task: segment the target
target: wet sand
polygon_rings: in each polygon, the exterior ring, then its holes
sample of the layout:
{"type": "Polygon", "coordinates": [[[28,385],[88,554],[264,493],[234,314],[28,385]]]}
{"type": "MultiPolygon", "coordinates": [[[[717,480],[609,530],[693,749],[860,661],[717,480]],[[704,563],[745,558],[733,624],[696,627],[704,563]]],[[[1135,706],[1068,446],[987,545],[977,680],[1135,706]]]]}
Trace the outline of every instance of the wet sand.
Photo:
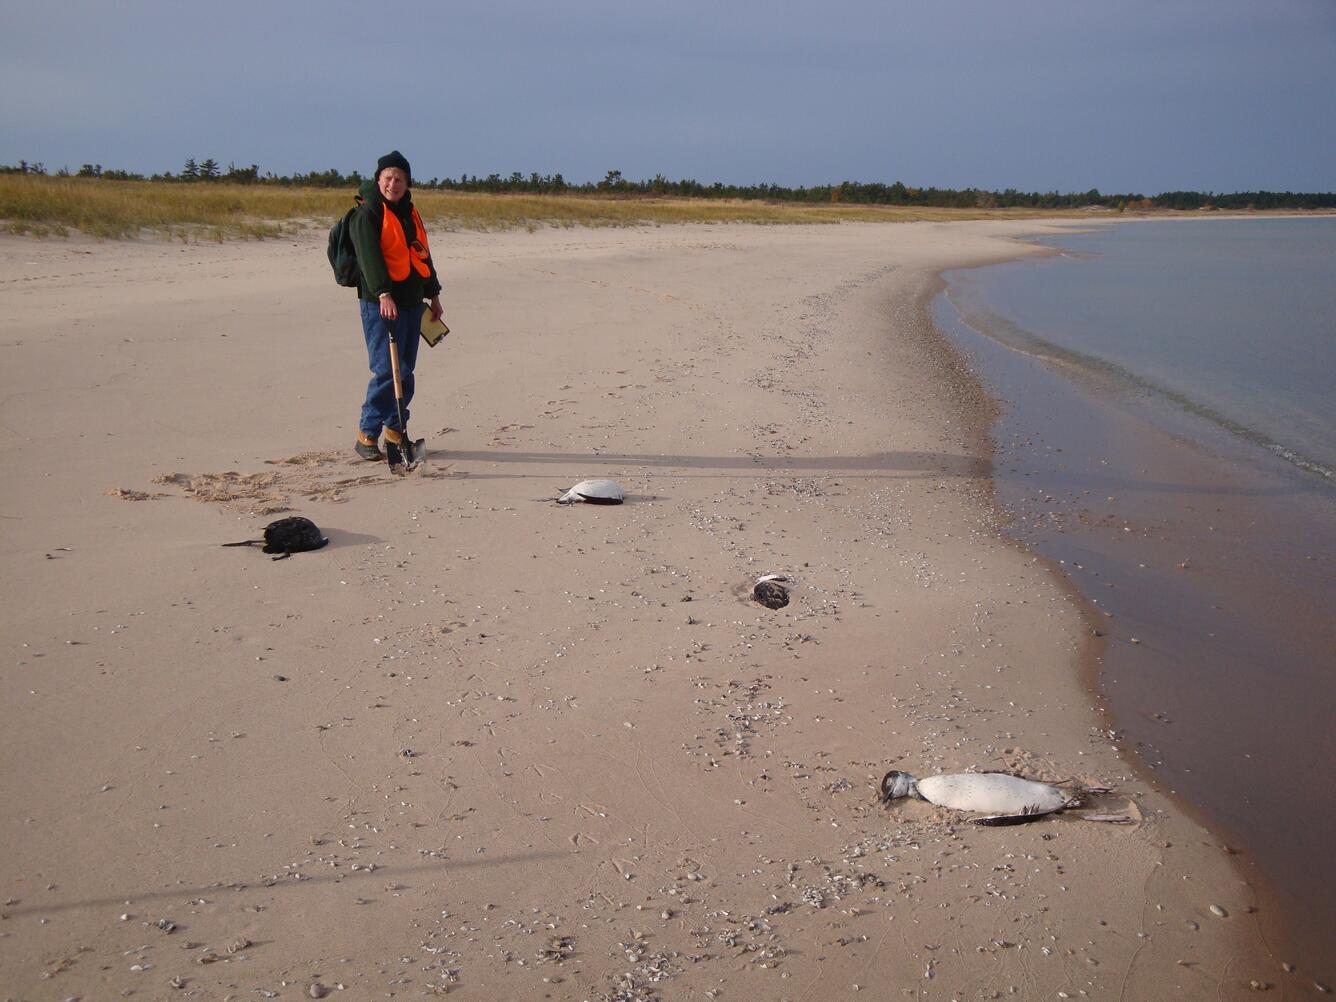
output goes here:
{"type": "Polygon", "coordinates": [[[1002,537],[987,473],[991,404],[934,332],[925,311],[943,269],[1023,253],[1017,223],[830,227],[705,227],[437,236],[451,338],[421,356],[413,425],[434,451],[428,471],[400,481],[350,455],[365,366],[351,297],[329,279],[321,234],[257,245],[0,241],[0,307],[6,319],[2,384],[5,667],[1,676],[0,977],[10,998],[416,997],[597,999],[744,998],[1251,998],[1257,986],[1295,987],[1259,926],[1254,892],[1210,833],[1126,766],[1079,674],[1091,645],[1084,608],[1043,562],[1002,537]],[[1130,823],[1097,825],[1069,814],[992,830],[925,803],[876,804],[875,785],[890,767],[919,773],[993,768],[1112,791],[1087,802],[1130,823]],[[332,539],[328,548],[274,564],[255,550],[220,549],[288,510],[312,517],[332,539]],[[622,507],[553,506],[558,490],[599,474],[619,478],[630,495],[622,507]],[[790,606],[771,612],[748,599],[751,581],[770,570],[799,577],[790,606]]]}
{"type": "Polygon", "coordinates": [[[1197,808],[1268,895],[1262,921],[1299,969],[1328,984],[1332,976],[1330,943],[1336,942],[1336,865],[1328,847],[1336,819],[1336,735],[1329,723],[1336,644],[1336,497],[1326,483],[1188,414],[1176,412],[1096,374],[1047,365],[982,336],[989,324],[975,313],[962,325],[951,307],[938,302],[934,316],[980,368],[989,389],[1005,402],[995,431],[998,498],[1011,515],[1008,533],[1055,562],[1097,609],[1097,627],[1108,641],[1097,660],[1095,681],[1120,742],[1158,786],[1197,808]]]}

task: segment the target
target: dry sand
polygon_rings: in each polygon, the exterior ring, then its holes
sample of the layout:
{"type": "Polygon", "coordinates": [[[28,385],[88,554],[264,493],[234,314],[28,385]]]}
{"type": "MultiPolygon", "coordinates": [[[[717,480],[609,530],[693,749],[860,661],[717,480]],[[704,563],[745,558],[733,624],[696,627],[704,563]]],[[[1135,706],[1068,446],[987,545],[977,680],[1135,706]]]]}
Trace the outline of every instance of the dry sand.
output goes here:
{"type": "Polygon", "coordinates": [[[775,228],[711,226],[436,236],[452,336],[420,357],[413,428],[434,450],[428,471],[399,481],[350,453],[366,368],[352,295],[331,283],[320,235],[252,245],[0,241],[0,299],[4,320],[4,663],[0,981],[5,999],[415,997],[443,994],[464,999],[1239,998],[1274,984],[1277,997],[1311,991],[1264,942],[1247,887],[1216,840],[1129,771],[1079,678],[1091,639],[1082,609],[1050,570],[997,535],[982,435],[990,405],[927,325],[923,306],[942,267],[1037,252],[1008,240],[1034,221],[775,228]],[[875,784],[892,766],[918,773],[990,768],[1114,788],[1090,806],[1134,818],[1122,826],[1057,816],[1014,828],[982,828],[923,802],[875,803],[875,784]],[[216,544],[250,536],[282,510],[313,517],[332,545],[282,562],[216,544]],[[553,506],[558,490],[589,476],[615,476],[630,494],[623,507],[553,506]],[[771,570],[801,578],[788,608],[770,612],[747,599],[750,581],[771,570]]]}

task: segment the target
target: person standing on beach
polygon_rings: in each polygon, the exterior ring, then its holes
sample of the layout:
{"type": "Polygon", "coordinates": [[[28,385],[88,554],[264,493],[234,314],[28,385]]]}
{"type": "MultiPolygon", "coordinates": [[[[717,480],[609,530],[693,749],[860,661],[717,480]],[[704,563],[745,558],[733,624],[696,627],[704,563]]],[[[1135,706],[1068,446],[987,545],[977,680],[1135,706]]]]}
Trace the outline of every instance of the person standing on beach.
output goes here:
{"type": "Polygon", "coordinates": [[[382,430],[387,440],[401,445],[415,386],[414,374],[424,300],[428,300],[433,321],[442,316],[441,287],[431,258],[425,227],[411,200],[411,169],[403,154],[395,150],[378,159],[375,177],[361,185],[362,204],[351,220],[350,231],[360,269],[359,304],[371,375],[362,407],[355,452],[366,460],[384,460],[378,441],[382,430]],[[392,336],[397,347],[403,398],[403,426],[396,408],[389,345],[392,336]]]}

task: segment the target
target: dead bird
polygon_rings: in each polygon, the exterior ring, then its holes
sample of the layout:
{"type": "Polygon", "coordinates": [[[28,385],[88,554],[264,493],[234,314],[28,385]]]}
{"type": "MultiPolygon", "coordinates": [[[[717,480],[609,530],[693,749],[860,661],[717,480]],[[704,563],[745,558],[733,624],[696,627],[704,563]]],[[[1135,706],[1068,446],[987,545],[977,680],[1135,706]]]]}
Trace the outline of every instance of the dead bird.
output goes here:
{"type": "Polygon", "coordinates": [[[289,516],[270,523],[265,527],[263,539],[254,539],[222,544],[227,547],[262,545],[264,554],[278,554],[273,560],[286,559],[293,553],[320,549],[330,541],[310,519],[300,516],[289,516]]]}
{"type": "MultiPolygon", "coordinates": [[[[920,780],[906,772],[892,770],[885,775],[880,786],[880,801],[885,804],[909,796],[946,808],[969,812],[982,812],[984,816],[973,819],[974,823],[992,826],[1023,823],[1080,804],[1079,798],[1071,792],[1051,785],[999,772],[944,774],[920,780]]],[[[1086,792],[1107,792],[1102,789],[1086,792]]]]}
{"type": "Polygon", "coordinates": [[[786,574],[766,574],[757,579],[752,590],[753,598],[760,604],[770,609],[775,610],[786,607],[789,603],[789,590],[797,585],[796,579],[786,574]]]}
{"type": "Polygon", "coordinates": [[[611,479],[590,479],[579,482],[563,493],[557,500],[558,504],[570,504],[582,501],[587,503],[608,505],[621,504],[625,499],[625,493],[622,487],[611,479]]]}

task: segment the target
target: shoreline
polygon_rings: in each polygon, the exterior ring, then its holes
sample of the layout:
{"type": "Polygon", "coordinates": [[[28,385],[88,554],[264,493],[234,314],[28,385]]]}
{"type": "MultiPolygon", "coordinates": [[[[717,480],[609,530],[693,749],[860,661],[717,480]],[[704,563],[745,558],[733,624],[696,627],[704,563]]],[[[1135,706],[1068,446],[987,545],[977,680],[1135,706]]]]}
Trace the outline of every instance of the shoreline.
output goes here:
{"type": "MultiPolygon", "coordinates": [[[[1245,459],[1255,446],[1297,468],[1331,481],[1336,475],[1329,467],[1336,459],[1329,447],[1303,437],[1287,437],[1277,431],[1284,423],[1273,416],[1259,424],[1257,414],[1226,413],[1219,394],[1204,393],[1201,384],[1187,393],[1144,368],[1146,360],[1131,363],[1136,371],[1099,352],[1087,338],[1063,344],[1033,333],[997,311],[999,305],[983,306],[978,289],[963,285],[955,290],[957,299],[963,293],[972,303],[971,326],[990,331],[990,336],[1020,353],[1030,355],[1111,397],[1140,397],[1156,425],[1193,441],[1204,441],[1209,448],[1222,448],[1233,457],[1245,459]],[[1213,427],[1203,435],[1202,422],[1213,427]]],[[[1058,267],[1046,269],[1045,274],[1060,285],[1068,262],[1080,262],[1093,252],[1080,248],[1080,237],[1099,234],[1101,227],[1073,227],[1068,231],[1077,241],[1060,244],[1045,242],[1046,234],[1036,234],[1033,244],[1046,250],[1045,258],[1059,258],[1058,267]]],[[[1219,220],[1222,240],[1240,239],[1251,231],[1268,232],[1263,221],[1219,220]],[[1242,228],[1231,227],[1230,223],[1245,222],[1242,228]]],[[[1160,233],[1173,220],[1131,220],[1160,233]]],[[[1283,298],[1273,275],[1264,291],[1264,298],[1283,298]]],[[[1299,282],[1322,283],[1318,276],[1305,274],[1299,282]]],[[[1289,415],[1301,423],[1312,423],[1303,413],[1289,415]]],[[[1122,239],[1136,241],[1134,226],[1122,239]]],[[[1215,261],[1216,267],[1231,268],[1230,262],[1215,261]]],[[[1238,281],[1241,277],[1231,270],[1229,280],[1238,281]]],[[[1267,321],[1251,318],[1260,327],[1267,321]]],[[[1123,282],[1130,276],[1120,271],[1123,282]]]]}
{"type": "Polygon", "coordinates": [[[910,988],[925,1000],[1008,993],[1149,997],[1205,991],[1239,1000],[1282,976],[1251,915],[1252,895],[1172,803],[1127,773],[1075,671],[1089,644],[1078,603],[1043,563],[1000,535],[978,435],[992,404],[970,387],[924,309],[942,269],[1005,254],[1031,222],[794,229],[731,226],[580,233],[452,235],[438,250],[454,334],[420,359],[414,419],[435,459],[427,474],[398,482],[348,458],[349,424],[364,377],[349,301],[331,288],[319,240],[239,247],[31,248],[0,239],[0,305],[19,331],[4,378],[11,425],[29,387],[43,387],[65,463],[42,464],[46,439],[12,438],[4,461],[44,475],[5,481],[5,636],[17,638],[3,684],[3,837],[15,849],[0,869],[0,968],[17,993],[156,991],[175,976],[198,998],[344,984],[351,996],[444,990],[485,997],[660,998],[714,991],[721,997],[845,998],[910,988]],[[1116,789],[1093,806],[1132,816],[1130,826],[1058,816],[1015,828],[982,829],[928,803],[876,804],[872,792],[886,768],[932,772],[995,768],[1116,789]],[[331,546],[278,563],[218,548],[286,507],[315,519],[331,546]],[[630,495],[620,508],[538,504],[578,479],[612,472],[630,495]],[[790,608],[771,613],[748,600],[750,581],[778,569],[800,577],[790,608]],[[38,316],[41,292],[60,305],[38,316]]]}
{"type": "MultiPolygon", "coordinates": [[[[963,318],[949,296],[942,299],[953,318],[944,334],[972,357],[1011,412],[997,426],[1005,472],[998,490],[999,504],[1009,512],[1009,535],[1047,557],[1093,609],[1092,628],[1107,634],[1102,655],[1090,667],[1089,681],[1139,774],[1225,838],[1239,868],[1267,899],[1262,918],[1303,970],[1328,983],[1323,947],[1336,927],[1336,914],[1324,902],[1333,875],[1296,874],[1292,849],[1249,816],[1273,816],[1279,805],[1272,797],[1231,814],[1225,804],[1252,801],[1251,792],[1229,792],[1230,782],[1201,768],[1211,756],[1230,759],[1229,744],[1200,732],[1206,718],[1190,709],[1184,684],[1167,680],[1188,660],[1200,662],[1219,657],[1218,620],[1208,609],[1254,606],[1266,585],[1219,588],[1223,578],[1275,583],[1289,565],[1254,542],[1248,549],[1252,574],[1239,574],[1244,560],[1227,556],[1221,546],[1255,533],[1265,516],[1224,515],[1222,505],[1249,510],[1276,506],[1259,486],[1288,493],[1281,485],[1292,480],[1301,492],[1284,511],[1292,519],[1302,495],[1320,488],[1302,482],[1313,473],[1288,466],[1282,456],[1245,456],[1246,444],[1224,440],[1218,428],[1199,440],[1168,433],[1139,413],[1140,400],[1118,398],[1117,390],[1001,343],[963,318]],[[1195,483],[1215,505],[1211,518],[1224,533],[1219,541],[1184,531],[1195,483]],[[1134,478],[1154,468],[1166,483],[1177,483],[1180,497],[1161,493],[1153,508],[1135,500],[1134,478]],[[1109,545],[1103,526],[1116,514],[1090,496],[1117,493],[1117,521],[1131,524],[1134,539],[1109,545]],[[1149,587],[1159,603],[1187,616],[1178,623],[1156,622],[1151,598],[1129,604],[1126,597],[1149,587]],[[1174,572],[1148,580],[1144,571],[1164,560],[1166,550],[1187,558],[1192,573],[1174,572]],[[1181,741],[1165,740],[1175,724],[1190,729],[1193,742],[1210,748],[1193,754],[1181,741]],[[1185,602],[1186,588],[1214,596],[1209,607],[1200,597],[1185,602]],[[1035,409],[1040,398],[1062,415],[1059,419],[1035,409]],[[1104,455],[1096,474],[1087,459],[1104,455]],[[1206,591],[1201,574],[1209,574],[1215,586],[1206,591]],[[1196,643],[1174,636],[1175,632],[1202,638],[1196,643]],[[1123,489],[1095,485],[1119,480],[1123,489]],[[1091,425],[1117,429],[1091,434],[1091,425]],[[1214,440],[1222,452],[1202,446],[1214,440]],[[1072,435],[1071,423],[1087,429],[1072,435]],[[1129,545],[1137,557],[1123,559],[1129,545]],[[1112,435],[1126,440],[1113,448],[1112,435]]],[[[1249,718],[1236,712],[1218,717],[1225,734],[1250,735],[1249,718]]],[[[1317,638],[1289,657],[1321,664],[1324,641],[1317,638]]],[[[1284,769],[1302,757],[1256,755],[1249,755],[1284,769]]],[[[1295,624],[1265,626],[1261,635],[1274,640],[1295,624]]],[[[1314,528],[1324,524],[1315,507],[1298,522],[1314,528]]],[[[1232,783],[1256,788],[1259,778],[1256,771],[1232,783]]],[[[1321,723],[1297,724],[1300,733],[1320,734],[1321,723]]],[[[1312,845],[1302,858],[1311,867],[1321,856],[1312,845]]],[[[1311,613],[1303,621],[1313,628],[1318,621],[1311,613]]]]}

